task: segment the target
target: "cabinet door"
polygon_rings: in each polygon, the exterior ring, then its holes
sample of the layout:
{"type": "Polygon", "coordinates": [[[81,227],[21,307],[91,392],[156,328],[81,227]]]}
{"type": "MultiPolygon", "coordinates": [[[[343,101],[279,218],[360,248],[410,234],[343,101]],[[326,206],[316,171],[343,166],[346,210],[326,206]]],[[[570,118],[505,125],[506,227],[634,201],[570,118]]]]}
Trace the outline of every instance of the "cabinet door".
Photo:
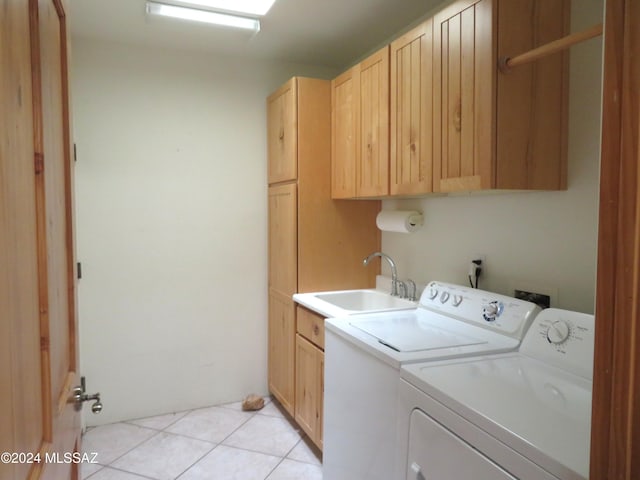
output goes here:
{"type": "Polygon", "coordinates": [[[366,197],[388,195],[389,189],[389,47],[387,46],[360,63],[359,86],[359,140],[358,155],[356,159],[356,196],[361,197],[366,197]]]}
{"type": "Polygon", "coordinates": [[[290,414],[294,415],[295,394],[294,389],[294,370],[295,336],[294,303],[291,297],[270,290],[269,297],[268,354],[268,380],[270,392],[279,400],[282,405],[290,414]]]}
{"type": "Polygon", "coordinates": [[[433,23],[430,19],[391,43],[391,138],[390,161],[390,194],[395,195],[408,195],[432,192],[432,141],[433,137],[432,66],[433,23]]]}
{"type": "Polygon", "coordinates": [[[453,4],[434,17],[434,174],[434,191],[453,191],[486,189],[495,187],[494,149],[495,141],[493,134],[495,122],[495,89],[494,74],[496,62],[493,44],[494,9],[492,0],[463,0],[453,4]]]}
{"type": "Polygon", "coordinates": [[[269,287],[274,290],[289,297],[297,292],[297,195],[295,183],[269,187],[269,205],[268,209],[269,221],[269,243],[268,247],[269,267],[269,287]]]}
{"type": "Polygon", "coordinates": [[[322,375],[321,371],[323,358],[322,351],[298,334],[296,338],[296,349],[295,418],[298,423],[316,445],[320,446],[321,410],[322,375]]]}
{"type": "Polygon", "coordinates": [[[356,159],[358,154],[357,127],[358,129],[357,111],[359,92],[359,70],[357,66],[345,72],[333,80],[331,85],[332,93],[331,97],[332,107],[332,165],[331,174],[332,178],[331,189],[332,198],[336,199],[356,197],[356,159]]]}
{"type": "Polygon", "coordinates": [[[296,129],[297,107],[297,80],[293,78],[267,98],[267,131],[268,153],[268,180],[269,184],[297,179],[297,138],[296,129]]]}

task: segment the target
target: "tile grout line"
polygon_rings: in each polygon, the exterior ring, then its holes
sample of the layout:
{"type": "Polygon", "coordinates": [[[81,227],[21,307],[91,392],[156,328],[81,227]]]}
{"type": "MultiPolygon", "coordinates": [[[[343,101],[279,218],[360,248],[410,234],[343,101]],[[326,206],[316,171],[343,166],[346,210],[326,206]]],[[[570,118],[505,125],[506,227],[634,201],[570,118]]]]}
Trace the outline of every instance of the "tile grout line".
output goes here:
{"type": "MultiPolygon", "coordinates": [[[[176,476],[174,480],[178,480],[182,476],[189,470],[211,453],[222,444],[223,441],[227,439],[230,435],[243,425],[245,424],[255,416],[255,412],[251,412],[253,413],[243,422],[230,434],[221,441],[217,443],[207,452],[190,465],[178,475],[176,476]]],[[[174,434],[171,432],[167,432],[166,429],[172,425],[168,425],[163,432],[167,434],[174,434]]],[[[186,417],[192,412],[199,409],[197,409],[190,411],[185,415],[181,419],[186,417]]],[[[232,411],[236,411],[235,409],[227,408],[227,410],[232,411]]],[[[211,407],[204,407],[207,408],[213,408],[211,407]]],[[[218,407],[219,408],[225,408],[223,407],[218,407]]],[[[190,436],[186,438],[191,438],[190,436]]]]}

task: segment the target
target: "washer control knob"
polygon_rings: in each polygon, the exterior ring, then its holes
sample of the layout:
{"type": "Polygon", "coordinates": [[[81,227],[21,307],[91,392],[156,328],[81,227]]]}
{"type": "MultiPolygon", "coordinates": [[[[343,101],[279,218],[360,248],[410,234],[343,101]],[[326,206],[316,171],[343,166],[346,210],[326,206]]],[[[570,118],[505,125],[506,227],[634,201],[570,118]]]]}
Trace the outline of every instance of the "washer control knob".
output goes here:
{"type": "Polygon", "coordinates": [[[438,290],[435,288],[430,288],[429,293],[429,299],[431,299],[432,300],[436,298],[438,294],[438,290]]]}
{"type": "Polygon", "coordinates": [[[547,339],[549,343],[556,344],[561,344],[567,340],[571,332],[571,328],[567,322],[563,320],[559,320],[552,323],[549,327],[546,334],[547,339]]]}
{"type": "Polygon", "coordinates": [[[454,307],[458,307],[461,304],[463,300],[463,296],[461,295],[454,295],[453,300],[453,305],[454,307]]]}
{"type": "Polygon", "coordinates": [[[440,302],[444,304],[445,303],[447,302],[450,297],[450,296],[449,292],[443,291],[440,297],[440,302]]]}
{"type": "Polygon", "coordinates": [[[504,305],[497,301],[492,301],[487,304],[483,306],[483,310],[482,313],[483,317],[486,321],[491,322],[495,321],[502,313],[504,309],[504,305]]]}

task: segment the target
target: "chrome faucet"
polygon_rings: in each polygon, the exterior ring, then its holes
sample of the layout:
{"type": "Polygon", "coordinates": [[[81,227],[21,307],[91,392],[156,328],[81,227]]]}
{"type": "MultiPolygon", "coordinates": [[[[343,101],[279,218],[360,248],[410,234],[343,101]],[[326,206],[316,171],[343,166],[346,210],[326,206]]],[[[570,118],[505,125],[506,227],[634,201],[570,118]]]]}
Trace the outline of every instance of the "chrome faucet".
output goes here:
{"type": "Polygon", "coordinates": [[[388,261],[391,268],[392,281],[391,290],[391,296],[398,296],[398,287],[397,272],[395,262],[387,254],[380,252],[374,252],[364,259],[363,264],[366,267],[374,257],[380,257],[388,261]]]}

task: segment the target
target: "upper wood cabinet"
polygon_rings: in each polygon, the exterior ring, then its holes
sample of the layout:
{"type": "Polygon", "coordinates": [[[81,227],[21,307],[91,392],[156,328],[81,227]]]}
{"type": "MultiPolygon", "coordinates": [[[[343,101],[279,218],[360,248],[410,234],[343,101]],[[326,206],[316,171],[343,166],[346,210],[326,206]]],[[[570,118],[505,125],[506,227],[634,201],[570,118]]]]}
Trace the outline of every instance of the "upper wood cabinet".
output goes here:
{"type": "Polygon", "coordinates": [[[389,144],[389,47],[385,47],[359,64],[351,68],[332,81],[332,198],[376,197],[388,194],[389,144]]]}
{"type": "Polygon", "coordinates": [[[331,193],[333,199],[351,198],[355,197],[356,175],[355,171],[356,165],[358,128],[357,111],[359,92],[358,65],[341,74],[332,81],[332,141],[331,145],[332,173],[331,193]]]}
{"type": "Polygon", "coordinates": [[[297,138],[295,121],[297,117],[297,83],[294,78],[289,81],[267,98],[267,116],[268,170],[268,183],[270,184],[297,179],[297,138]]]}
{"type": "Polygon", "coordinates": [[[358,154],[356,158],[356,196],[365,197],[388,195],[389,189],[389,48],[385,47],[362,62],[359,68],[359,123],[358,154]]]}
{"type": "Polygon", "coordinates": [[[414,195],[432,192],[432,166],[433,110],[432,71],[433,23],[430,19],[391,43],[391,93],[390,104],[391,120],[390,175],[390,195],[414,195]]]}
{"type": "Polygon", "coordinates": [[[563,36],[568,30],[569,0],[459,0],[434,16],[434,191],[448,192],[487,189],[566,189],[566,142],[568,86],[567,53],[555,54],[531,64],[518,67],[509,73],[500,73],[497,67],[499,58],[518,54],[563,36]]]}

